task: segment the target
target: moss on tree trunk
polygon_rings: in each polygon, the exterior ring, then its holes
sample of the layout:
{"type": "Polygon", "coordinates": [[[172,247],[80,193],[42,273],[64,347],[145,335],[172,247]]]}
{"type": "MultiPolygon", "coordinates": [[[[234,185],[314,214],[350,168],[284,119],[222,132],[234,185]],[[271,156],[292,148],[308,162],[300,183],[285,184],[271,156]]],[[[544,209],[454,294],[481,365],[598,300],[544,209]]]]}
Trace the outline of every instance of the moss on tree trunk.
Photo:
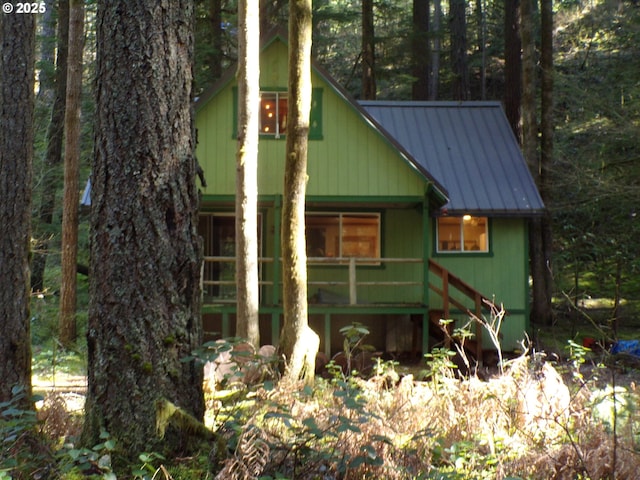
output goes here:
{"type": "Polygon", "coordinates": [[[197,232],[197,197],[191,103],[193,38],[192,29],[193,2],[179,1],[163,4],[119,0],[99,2],[97,17],[97,93],[95,158],[92,176],[92,218],[88,344],[88,389],[84,443],[90,445],[97,441],[101,429],[107,430],[125,452],[132,455],[158,447],[160,440],[156,433],[156,400],[166,399],[198,419],[203,417],[202,369],[193,363],[180,361],[201,344],[200,289],[201,249],[197,232]]]}

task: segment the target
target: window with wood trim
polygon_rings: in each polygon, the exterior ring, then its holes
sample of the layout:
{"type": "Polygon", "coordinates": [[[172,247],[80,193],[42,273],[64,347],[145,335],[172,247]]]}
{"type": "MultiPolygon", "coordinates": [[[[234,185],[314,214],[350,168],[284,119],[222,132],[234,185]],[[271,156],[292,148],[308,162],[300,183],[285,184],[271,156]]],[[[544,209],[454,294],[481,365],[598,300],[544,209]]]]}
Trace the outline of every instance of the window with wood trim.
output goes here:
{"type": "Polygon", "coordinates": [[[489,251],[488,230],[488,217],[475,217],[468,215],[461,217],[441,217],[437,218],[437,253],[485,253],[489,251]]]}
{"type": "Polygon", "coordinates": [[[354,257],[358,258],[379,259],[381,255],[381,242],[380,213],[307,213],[306,222],[307,256],[311,258],[335,258],[340,259],[354,257]]]}

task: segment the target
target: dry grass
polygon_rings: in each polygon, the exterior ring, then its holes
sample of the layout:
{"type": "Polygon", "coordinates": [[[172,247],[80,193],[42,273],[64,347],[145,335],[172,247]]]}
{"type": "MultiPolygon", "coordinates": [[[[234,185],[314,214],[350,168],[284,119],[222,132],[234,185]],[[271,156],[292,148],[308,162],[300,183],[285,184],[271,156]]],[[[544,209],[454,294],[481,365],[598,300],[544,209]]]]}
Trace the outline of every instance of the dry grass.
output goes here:
{"type": "MultiPolygon", "coordinates": [[[[500,479],[514,476],[529,479],[635,479],[640,469],[640,457],[631,437],[625,435],[613,436],[602,423],[594,421],[591,411],[590,394],[586,386],[567,384],[552,364],[525,355],[510,364],[504,374],[484,382],[474,377],[463,381],[446,376],[430,382],[417,382],[409,375],[391,386],[389,377],[378,376],[368,380],[352,379],[344,383],[319,385],[313,392],[301,393],[304,385],[281,383],[272,391],[261,391],[254,412],[244,431],[260,430],[260,440],[268,445],[269,460],[255,476],[282,474],[299,479],[314,478],[343,479],[391,479],[439,478],[445,471],[449,478],[483,478],[500,479]]],[[[237,453],[251,449],[245,444],[227,464],[242,462],[237,453]]]]}

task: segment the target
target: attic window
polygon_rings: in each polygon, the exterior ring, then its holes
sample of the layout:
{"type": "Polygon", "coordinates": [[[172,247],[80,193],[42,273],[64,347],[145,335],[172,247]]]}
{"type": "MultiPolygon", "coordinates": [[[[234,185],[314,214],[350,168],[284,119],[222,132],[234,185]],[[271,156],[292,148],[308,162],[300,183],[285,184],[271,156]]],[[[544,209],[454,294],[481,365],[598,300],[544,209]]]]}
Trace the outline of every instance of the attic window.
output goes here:
{"type": "Polygon", "coordinates": [[[285,92],[262,92],[260,103],[260,133],[264,135],[271,135],[278,138],[286,132],[288,108],[288,94],[285,92]]]}
{"type": "Polygon", "coordinates": [[[473,217],[469,215],[461,217],[441,217],[437,219],[437,251],[444,253],[466,252],[471,253],[488,252],[488,221],[487,217],[473,217]]]}

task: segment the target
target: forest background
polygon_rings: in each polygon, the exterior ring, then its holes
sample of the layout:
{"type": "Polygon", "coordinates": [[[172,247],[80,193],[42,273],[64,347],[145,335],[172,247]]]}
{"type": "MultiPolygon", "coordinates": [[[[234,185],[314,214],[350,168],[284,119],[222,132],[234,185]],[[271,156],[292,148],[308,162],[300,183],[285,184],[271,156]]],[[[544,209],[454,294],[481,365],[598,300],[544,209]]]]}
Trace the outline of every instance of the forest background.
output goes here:
{"type": "MultiPolygon", "coordinates": [[[[553,94],[554,151],[546,167],[544,199],[549,210],[553,240],[549,266],[553,280],[554,324],[570,334],[582,317],[571,306],[597,306],[615,328],[635,328],[636,304],[640,298],[637,202],[640,171],[637,166],[639,125],[640,15],[637,2],[620,0],[563,0],[554,3],[554,81],[553,94]]],[[[373,72],[376,99],[497,100],[504,101],[508,114],[513,95],[508,87],[505,57],[509,54],[507,7],[519,2],[480,0],[464,3],[463,31],[457,30],[452,13],[456,2],[432,2],[428,30],[416,40],[412,0],[388,1],[372,2],[375,62],[373,72]],[[426,73],[424,91],[416,93],[416,74],[421,67],[426,73]],[[464,56],[452,54],[456,35],[461,38],[464,56]],[[421,65],[416,64],[416,52],[422,52],[421,65]]],[[[62,201],[63,184],[62,147],[63,103],[55,86],[67,81],[56,70],[56,63],[65,62],[62,46],[67,33],[59,27],[57,2],[49,1],[44,15],[39,17],[36,112],[33,211],[34,261],[32,275],[32,289],[48,300],[34,303],[34,322],[39,340],[58,336],[50,312],[60,288],[62,201]],[[51,324],[51,329],[37,327],[51,324]]],[[[363,98],[363,63],[362,1],[322,0],[313,3],[313,51],[316,58],[355,98],[363,98]]],[[[237,6],[235,1],[196,1],[195,95],[207,89],[237,58],[237,6]]],[[[95,3],[86,3],[80,178],[82,188],[90,173],[93,150],[95,26],[95,3]]],[[[287,24],[286,1],[266,2],[261,11],[262,32],[287,24]]],[[[79,255],[80,273],[88,262],[88,209],[80,213],[79,255]]],[[[533,24],[536,47],[536,88],[540,91],[540,11],[534,10],[533,24]]],[[[82,330],[85,300],[80,276],[78,324],[82,330]]],[[[513,121],[517,134],[522,124],[513,121]]]]}
{"type": "MultiPolygon", "coordinates": [[[[592,306],[583,313],[600,313],[606,327],[617,327],[617,334],[633,337],[637,330],[638,301],[640,297],[637,201],[640,185],[638,162],[640,71],[640,10],[635,2],[618,0],[559,1],[554,4],[554,102],[555,148],[548,170],[548,191],[544,192],[553,231],[552,269],[554,282],[554,328],[535,324],[543,342],[546,332],[562,331],[566,339],[577,333],[582,315],[577,311],[592,306]]],[[[39,19],[36,114],[36,148],[34,170],[33,230],[35,247],[32,317],[35,368],[60,363],[63,354],[83,362],[87,299],[86,278],[80,274],[77,321],[79,341],[69,350],[58,350],[58,294],[60,290],[62,194],[62,157],[50,156],[52,132],[63,125],[54,106],[56,51],[60,36],[57,2],[51,1],[39,19]],[[44,259],[40,282],[36,264],[44,259]]],[[[505,100],[508,84],[505,80],[505,53],[507,49],[504,6],[513,2],[482,0],[463,3],[465,58],[468,83],[464,89],[465,100],[505,100]]],[[[374,22],[375,96],[379,99],[411,99],[415,75],[414,42],[411,1],[373,1],[374,22]]],[[[318,1],[314,3],[314,55],[355,98],[363,98],[363,58],[361,1],[318,1]]],[[[236,4],[231,1],[197,1],[195,92],[204,91],[236,57],[236,4]]],[[[450,14],[459,2],[437,2],[442,8],[438,29],[427,34],[432,63],[438,55],[437,81],[437,94],[432,85],[429,98],[440,100],[460,99],[460,74],[453,69],[454,23],[450,14]]],[[[93,98],[95,42],[95,4],[87,1],[81,147],[81,186],[88,177],[93,156],[93,98]]],[[[267,2],[263,17],[264,27],[287,24],[286,1],[267,2]]],[[[80,211],[79,264],[88,265],[88,211],[80,211]]]]}

